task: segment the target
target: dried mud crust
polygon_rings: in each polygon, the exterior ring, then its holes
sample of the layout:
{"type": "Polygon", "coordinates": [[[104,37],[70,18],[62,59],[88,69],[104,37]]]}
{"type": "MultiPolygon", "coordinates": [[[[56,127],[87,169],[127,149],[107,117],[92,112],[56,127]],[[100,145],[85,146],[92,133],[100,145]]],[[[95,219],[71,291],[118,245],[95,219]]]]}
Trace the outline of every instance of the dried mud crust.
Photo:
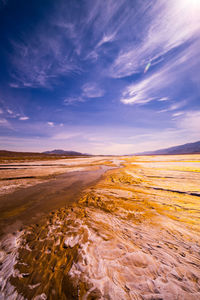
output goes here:
{"type": "MultiPolygon", "coordinates": [[[[191,195],[162,190],[155,190],[152,184],[156,183],[147,177],[144,168],[133,166],[128,162],[124,168],[110,171],[99,183],[87,190],[78,203],[69,208],[62,208],[51,213],[51,215],[40,223],[26,228],[21,238],[13,274],[9,279],[9,283],[16,289],[17,294],[26,299],[164,299],[200,299],[200,265],[199,198],[191,195]]],[[[167,185],[162,182],[158,185],[167,185]]]]}

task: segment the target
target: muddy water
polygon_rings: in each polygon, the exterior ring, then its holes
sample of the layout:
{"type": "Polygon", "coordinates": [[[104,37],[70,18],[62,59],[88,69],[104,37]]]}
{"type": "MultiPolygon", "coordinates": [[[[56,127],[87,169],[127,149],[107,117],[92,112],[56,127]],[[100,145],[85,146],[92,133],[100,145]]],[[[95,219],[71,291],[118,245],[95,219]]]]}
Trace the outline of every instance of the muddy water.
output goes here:
{"type": "Polygon", "coordinates": [[[40,221],[48,212],[66,205],[70,205],[78,199],[83,189],[95,183],[109,167],[105,166],[102,166],[97,169],[89,171],[83,171],[75,172],[59,175],[54,179],[33,186],[20,189],[10,194],[0,196],[0,235],[9,231],[10,232],[18,230],[22,225],[40,221]]]}

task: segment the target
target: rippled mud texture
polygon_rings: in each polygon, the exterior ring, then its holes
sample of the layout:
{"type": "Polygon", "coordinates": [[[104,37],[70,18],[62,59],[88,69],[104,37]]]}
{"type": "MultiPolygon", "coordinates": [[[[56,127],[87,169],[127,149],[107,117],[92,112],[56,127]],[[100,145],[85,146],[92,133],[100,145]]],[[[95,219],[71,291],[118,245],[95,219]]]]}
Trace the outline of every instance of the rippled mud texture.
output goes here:
{"type": "MultiPolygon", "coordinates": [[[[19,299],[170,299],[200,299],[200,232],[199,163],[200,155],[186,156],[178,156],[125,158],[124,168],[108,171],[106,176],[96,185],[86,190],[78,204],[52,212],[50,216],[40,223],[28,227],[15,238],[13,263],[10,267],[13,271],[7,272],[3,279],[5,299],[9,299],[9,296],[14,290],[19,299]]],[[[6,247],[4,249],[0,257],[6,257],[6,247]]],[[[4,271],[9,267],[3,262],[4,271]]]]}

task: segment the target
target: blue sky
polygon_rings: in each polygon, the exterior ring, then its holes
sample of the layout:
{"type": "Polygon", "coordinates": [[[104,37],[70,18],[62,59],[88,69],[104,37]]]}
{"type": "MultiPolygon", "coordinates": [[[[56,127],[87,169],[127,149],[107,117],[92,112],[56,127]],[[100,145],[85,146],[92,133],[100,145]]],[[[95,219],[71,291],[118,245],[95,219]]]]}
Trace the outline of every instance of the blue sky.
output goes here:
{"type": "Polygon", "coordinates": [[[200,139],[200,27],[200,0],[159,0],[155,1],[139,0],[33,0],[0,0],[0,148],[21,151],[42,151],[58,148],[97,154],[126,154],[155,149],[196,141],[200,139]]]}

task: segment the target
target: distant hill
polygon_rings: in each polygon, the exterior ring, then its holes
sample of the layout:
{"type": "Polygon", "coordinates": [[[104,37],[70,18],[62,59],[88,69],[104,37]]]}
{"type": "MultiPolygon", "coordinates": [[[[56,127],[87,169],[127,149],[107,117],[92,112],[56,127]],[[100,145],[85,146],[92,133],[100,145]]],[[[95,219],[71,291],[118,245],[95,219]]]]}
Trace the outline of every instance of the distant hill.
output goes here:
{"type": "Polygon", "coordinates": [[[44,156],[46,155],[41,153],[35,152],[24,152],[14,151],[4,150],[0,150],[0,157],[19,157],[28,156],[26,157],[31,156],[29,157],[34,156],[44,156]]]}
{"type": "Polygon", "coordinates": [[[162,149],[154,151],[148,151],[141,153],[136,154],[138,155],[166,155],[191,154],[200,154],[200,141],[196,141],[198,142],[190,143],[189,143],[173,147],[162,149]]]}
{"type": "Polygon", "coordinates": [[[84,154],[79,152],[73,151],[68,151],[57,149],[50,151],[46,151],[42,153],[47,154],[60,155],[75,156],[87,156],[90,154],[84,154]]]}
{"type": "Polygon", "coordinates": [[[83,154],[79,152],[72,151],[56,150],[51,151],[47,151],[43,153],[33,152],[21,152],[4,150],[0,150],[0,163],[7,162],[13,162],[20,161],[18,162],[25,161],[45,160],[47,160],[58,159],[76,157],[85,157],[90,156],[87,154],[83,154]]]}

